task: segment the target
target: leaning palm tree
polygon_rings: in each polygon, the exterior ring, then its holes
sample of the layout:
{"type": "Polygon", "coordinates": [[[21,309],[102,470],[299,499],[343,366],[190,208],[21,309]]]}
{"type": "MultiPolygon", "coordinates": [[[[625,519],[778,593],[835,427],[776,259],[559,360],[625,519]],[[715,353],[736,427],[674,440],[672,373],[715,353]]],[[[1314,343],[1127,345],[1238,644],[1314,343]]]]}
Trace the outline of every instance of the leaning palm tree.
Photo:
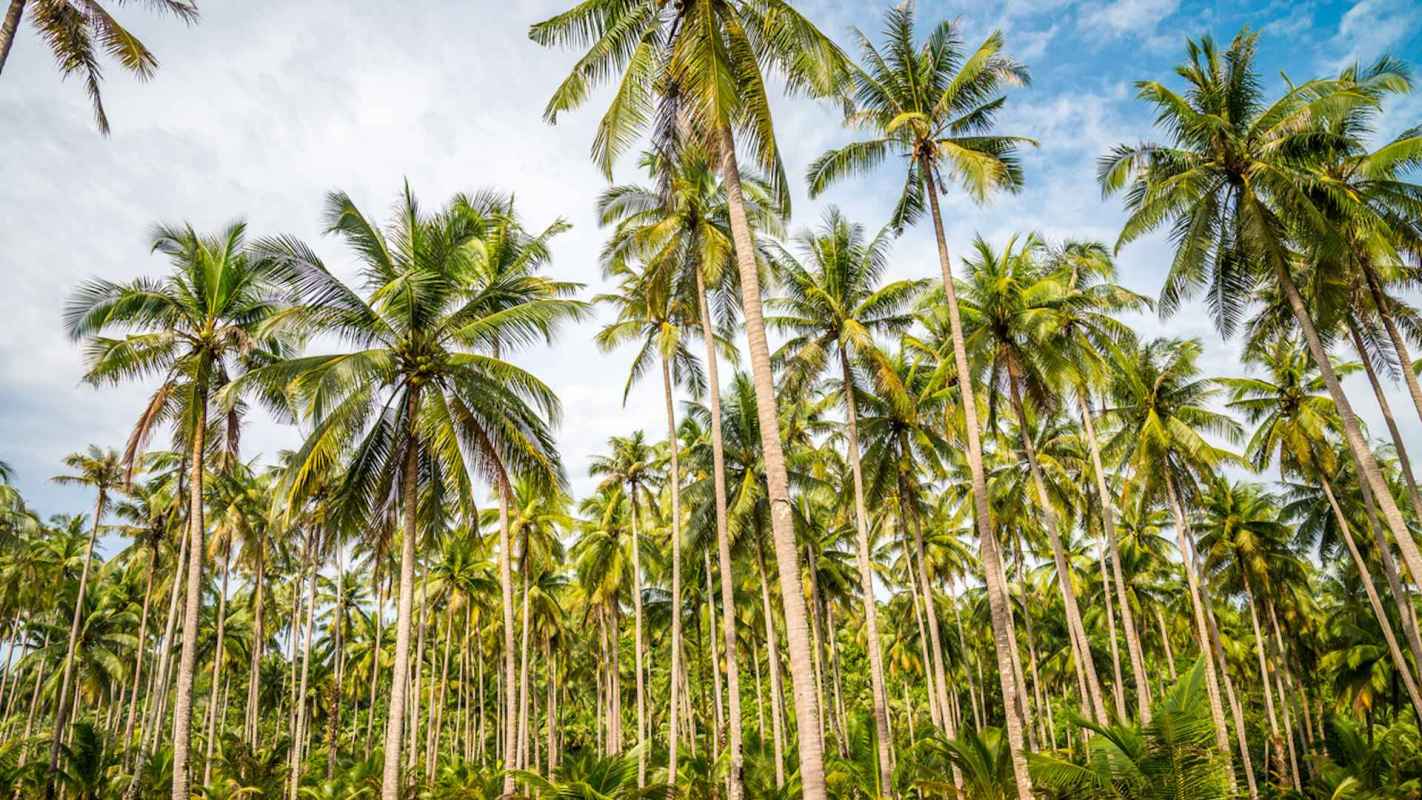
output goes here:
{"type": "MultiPolygon", "coordinates": [[[[809,800],[822,800],[826,794],[807,612],[800,586],[800,567],[763,312],[754,236],[747,210],[738,158],[738,141],[745,146],[769,180],[781,205],[788,209],[788,184],[783,171],[764,79],[769,72],[780,72],[790,90],[826,95],[838,89],[846,60],[838,48],[785,0],[701,0],[669,5],[656,0],[593,0],[531,27],[530,36],[541,44],[589,48],[549,101],[544,117],[553,123],[559,114],[584,103],[594,85],[620,79],[613,101],[599,124],[591,153],[609,177],[614,160],[641,134],[655,115],[653,138],[671,154],[690,144],[719,156],[737,266],[768,481],[772,527],[793,679],[803,794],[809,800]]],[[[739,800],[742,783],[738,774],[731,779],[732,800],[739,800]]]]}
{"type": "MultiPolygon", "coordinates": [[[[778,353],[788,370],[787,382],[794,386],[809,385],[828,369],[838,368],[847,423],[847,449],[852,479],[857,560],[866,631],[880,792],[892,796],[892,740],[888,726],[887,697],[869,541],[869,519],[865,497],[855,395],[856,382],[852,363],[864,358],[871,371],[879,350],[875,336],[903,333],[914,319],[907,308],[922,282],[907,280],[882,282],[888,264],[889,238],[887,230],[867,239],[861,226],[851,223],[836,209],[828,211],[821,227],[800,233],[795,239],[805,264],[782,247],[772,262],[785,288],[786,297],[773,302],[772,326],[791,336],[778,353]]],[[[939,702],[947,704],[941,658],[935,661],[939,702]]]]}
{"type": "MultiPolygon", "coordinates": [[[[1169,142],[1117,147],[1099,162],[1099,182],[1107,195],[1125,190],[1129,214],[1117,243],[1118,248],[1169,222],[1174,229],[1175,255],[1161,295],[1160,311],[1168,315],[1201,289],[1207,290],[1207,304],[1221,334],[1231,335],[1261,293],[1281,300],[1294,320],[1339,415],[1346,445],[1400,550],[1414,581],[1422,581],[1422,553],[1376,460],[1328,354],[1326,343],[1296,276],[1307,265],[1339,263],[1347,249],[1355,244],[1346,229],[1383,230],[1391,220],[1344,179],[1317,168],[1352,143],[1332,126],[1341,119],[1375,109],[1384,91],[1407,81],[1392,61],[1368,73],[1292,85],[1276,100],[1265,103],[1254,64],[1257,35],[1243,31],[1222,54],[1210,38],[1188,43],[1189,62],[1176,69],[1190,87],[1185,97],[1155,81],[1139,82],[1139,97],[1159,109],[1158,125],[1169,133],[1169,142]]],[[[1372,237],[1372,246],[1388,244],[1387,237],[1372,237]]],[[[1403,184],[1404,194],[1417,192],[1415,184],[1403,184]]]]}
{"type": "MultiPolygon", "coordinates": [[[[244,241],[245,224],[235,222],[213,237],[200,235],[190,227],[158,227],[152,248],[168,257],[174,269],[165,279],[140,278],[124,284],[97,279],[82,285],[66,306],[65,323],[71,338],[87,340],[88,382],[98,385],[151,376],[161,377],[130,438],[124,459],[130,468],[155,427],[171,421],[188,454],[188,558],[173,732],[173,798],[187,800],[190,731],[205,550],[204,494],[209,408],[214,393],[246,366],[263,363],[284,353],[283,339],[262,327],[285,309],[276,283],[278,268],[269,261],[252,257],[244,241]],[[103,335],[113,329],[127,334],[117,339],[103,335]]],[[[218,420],[226,429],[226,444],[235,444],[239,417],[236,400],[218,420]]]]}
{"type": "Polygon", "coordinates": [[[506,487],[512,473],[553,486],[565,481],[551,430],[561,411],[556,397],[540,379],[491,352],[498,346],[551,339],[560,321],[581,313],[581,305],[564,297],[574,287],[527,274],[491,272],[483,239],[502,225],[515,225],[510,202],[494,197],[457,198],[438,213],[424,213],[407,185],[396,218],[386,232],[368,219],[343,192],[327,197],[327,230],[342,237],[362,259],[366,296],[337,279],[305,244],[292,238],[266,239],[257,246],[265,260],[277,266],[301,300],[274,324],[336,337],[353,345],[352,351],[290,359],[248,373],[242,380],[289,396],[312,424],[311,433],[292,459],[287,491],[296,496],[349,453],[348,470],[334,491],[348,523],[369,531],[387,506],[402,513],[395,653],[384,753],[382,799],[395,800],[400,793],[416,550],[423,531],[437,530],[449,508],[471,519],[475,475],[506,487]]]}
{"type": "MultiPolygon", "coordinates": [[[[645,373],[654,357],[659,362],[667,424],[671,513],[670,539],[671,581],[671,614],[669,706],[674,711],[668,715],[668,782],[675,785],[677,772],[680,676],[681,672],[681,615],[674,610],[682,609],[681,560],[682,527],[681,476],[673,386],[686,384],[695,396],[705,392],[705,378],[695,357],[686,347],[687,328],[696,321],[695,307],[686,302],[685,293],[676,291],[677,272],[652,273],[621,267],[623,278],[617,293],[600,295],[596,301],[612,304],[618,309],[617,319],[601,330],[595,339],[601,348],[609,350],[628,342],[640,342],[624,391],[624,404],[633,384],[645,373]]],[[[645,748],[639,754],[639,785],[645,782],[645,748]]],[[[638,634],[638,662],[641,658],[641,638],[638,634]]]]}
{"type": "MultiPolygon", "coordinates": [[[[1015,150],[1031,140],[993,133],[994,122],[1006,99],[1001,90],[1028,82],[1028,69],[1003,53],[1003,37],[996,31],[970,54],[966,54],[954,23],[940,22],[921,45],[914,46],[914,7],[906,2],[886,13],[884,50],[859,33],[863,64],[851,69],[854,104],[847,122],[870,132],[871,137],[828,152],[813,161],[807,177],[812,195],[853,174],[869,172],[891,155],[902,156],[907,166],[904,185],[891,220],[900,229],[921,217],[926,198],[934,229],[953,345],[952,368],[962,377],[971,376],[938,196],[954,180],[979,202],[996,190],[1016,191],[1023,181],[1015,150]]],[[[990,605],[1004,705],[1009,711],[1005,728],[1020,800],[1028,800],[1032,792],[1020,726],[1011,711],[1022,688],[1015,684],[1011,664],[1013,641],[1002,556],[993,534],[974,390],[960,392],[965,422],[974,511],[990,605]]]]}
{"type": "MultiPolygon", "coordinates": [[[[158,66],[157,58],[137,37],[126,29],[99,2],[67,0],[10,0],[0,28],[0,72],[3,70],[25,11],[29,7],[31,21],[57,61],[63,78],[79,73],[83,76],[97,125],[102,133],[109,134],[109,124],[101,97],[102,68],[100,51],[117,61],[121,67],[141,80],[151,78],[158,66]]],[[[153,0],[147,4],[157,11],[170,14],[189,24],[197,22],[198,10],[195,0],[153,0]]]]}
{"type": "Polygon", "coordinates": [[[90,486],[97,493],[90,534],[87,542],[65,654],[50,752],[50,771],[58,769],[61,743],[65,729],[73,669],[73,658],[81,624],[94,546],[106,511],[110,493],[123,485],[125,474],[118,454],[111,450],[106,451],[91,445],[86,452],[69,454],[62,461],[73,473],[55,476],[52,480],[58,484],[90,486]]]}

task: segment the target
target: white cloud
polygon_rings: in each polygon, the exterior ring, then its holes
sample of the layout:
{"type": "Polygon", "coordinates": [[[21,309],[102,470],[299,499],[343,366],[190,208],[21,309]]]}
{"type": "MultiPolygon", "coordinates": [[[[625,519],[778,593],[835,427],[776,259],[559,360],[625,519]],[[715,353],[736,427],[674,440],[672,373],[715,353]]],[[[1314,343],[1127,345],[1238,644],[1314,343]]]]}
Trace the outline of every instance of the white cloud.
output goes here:
{"type": "Polygon", "coordinates": [[[1386,52],[1414,33],[1422,19],[1422,7],[1407,0],[1359,0],[1342,15],[1332,43],[1334,48],[1342,53],[1331,65],[1335,68],[1357,61],[1368,61],[1386,52]]]}
{"type": "Polygon", "coordinates": [[[1178,9],[1180,0],[1115,0],[1105,3],[1089,4],[1083,7],[1078,18],[1078,27],[1088,35],[1115,37],[1129,36],[1146,37],[1153,35],[1158,25],[1178,9]]]}

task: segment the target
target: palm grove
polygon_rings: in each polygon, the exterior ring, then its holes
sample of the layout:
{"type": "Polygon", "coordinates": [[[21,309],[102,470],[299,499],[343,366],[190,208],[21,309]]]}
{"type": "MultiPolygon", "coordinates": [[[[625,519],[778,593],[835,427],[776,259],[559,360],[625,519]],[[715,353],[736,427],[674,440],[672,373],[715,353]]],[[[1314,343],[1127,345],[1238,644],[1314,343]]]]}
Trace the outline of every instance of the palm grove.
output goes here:
{"type": "Polygon", "coordinates": [[[1385,137],[1384,103],[1413,89],[1406,65],[1388,58],[1270,91],[1254,66],[1257,37],[1191,41],[1174,79],[1136,84],[1157,125],[1099,159],[1100,190],[1127,211],[1118,241],[948,241],[939,196],[960,192],[981,203],[1025,185],[1017,154],[1034,140],[998,129],[997,116],[1029,74],[997,33],[976,44],[903,4],[848,53],[780,0],[692,0],[676,4],[590,0],[529,29],[533,41],[579,55],[546,107],[549,123],[608,93],[590,153],[607,177],[635,149],[642,182],[609,186],[597,200],[605,294],[554,277],[559,220],[530,220],[507,193],[489,189],[425,207],[408,186],[384,219],[331,192],[323,222],[360,268],[347,283],[295,237],[164,225],[151,237],[167,271],[123,284],[95,278],[73,292],[63,315],[96,387],[141,380],[150,392],[121,448],[76,451],[54,479],[87,488],[93,508],[41,521],[5,479],[0,564],[0,783],[10,796],[109,797],[766,798],[1408,797],[1422,780],[1419,492],[1401,429],[1422,406],[1413,358],[1422,323],[1406,299],[1419,275],[1422,131],[1385,137]],[[612,438],[591,465],[592,493],[574,499],[554,436],[565,409],[528,357],[581,324],[626,368],[625,391],[657,398],[666,418],[612,438]],[[812,196],[889,172],[893,216],[867,225],[832,209],[811,225],[793,224],[767,85],[842,107],[851,142],[814,159],[805,178],[812,196]],[[1125,320],[1200,302],[1245,355],[1236,375],[1204,375],[1199,340],[1138,338],[1125,320]],[[1171,262],[1156,298],[1117,284],[1115,252],[1153,231],[1168,231],[1171,262]],[[266,464],[242,456],[243,423],[259,412],[296,426],[300,444],[266,464]],[[895,280],[898,241],[932,235],[939,269],[895,280]],[[1385,431],[1364,429],[1358,410],[1379,411],[1385,431]]]}

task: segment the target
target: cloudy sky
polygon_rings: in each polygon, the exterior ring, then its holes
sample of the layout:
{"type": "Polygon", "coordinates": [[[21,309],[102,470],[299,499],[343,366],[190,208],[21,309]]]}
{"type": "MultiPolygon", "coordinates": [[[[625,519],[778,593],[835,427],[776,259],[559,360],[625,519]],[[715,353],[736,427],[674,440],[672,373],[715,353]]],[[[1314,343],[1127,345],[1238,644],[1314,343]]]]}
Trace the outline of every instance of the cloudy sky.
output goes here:
{"type": "MultiPolygon", "coordinates": [[[[145,396],[145,386],[96,389],[83,384],[80,351],[62,332],[60,306],[78,283],[91,275],[119,279],[163,271],[167,265],[147,251],[154,222],[187,222],[204,231],[242,217],[256,234],[290,233],[309,241],[334,269],[350,275],[352,256],[319,231],[323,193],[344,189],[371,215],[383,216],[405,178],[431,207],[458,191],[489,187],[514,192],[529,225],[566,218],[574,228],[556,241],[554,271],[561,278],[599,287],[594,199],[606,183],[586,157],[602,96],[553,127],[541,122],[542,106],[571,63],[574,54],[540,49],[526,37],[527,26],[562,9],[567,0],[368,3],[203,0],[198,27],[147,15],[142,3],[117,9],[118,16],[159,55],[157,78],[141,85],[112,69],[104,90],[113,132],[108,139],[95,132],[81,84],[61,81],[33,29],[23,27],[0,81],[0,272],[6,279],[0,338],[0,454],[33,506],[44,514],[88,509],[87,494],[48,483],[64,454],[90,444],[121,446],[145,396]]],[[[1032,67],[1033,84],[1012,94],[1001,130],[1038,138],[1042,146],[1025,157],[1026,190],[982,208],[954,198],[945,205],[951,245],[961,251],[976,232],[996,242],[1017,231],[1113,241],[1121,219],[1118,201],[1101,201],[1094,182],[1094,160],[1113,144],[1151,137],[1151,115],[1132,95],[1136,79],[1168,79],[1189,35],[1227,39],[1245,25],[1262,31],[1260,66],[1270,86],[1333,71],[1341,64],[1390,52],[1422,67],[1422,7],[1411,0],[1196,2],[1189,0],[1017,0],[996,4],[953,1],[920,3],[920,20],[956,19],[974,44],[995,27],[1004,30],[1009,51],[1032,67]]],[[[586,460],[609,436],[643,426],[656,436],[664,424],[654,385],[622,407],[621,388],[630,353],[601,354],[591,345],[591,325],[521,358],[559,392],[568,412],[559,438],[577,489],[587,488],[586,460]]],[[[808,100],[781,100],[774,111],[787,169],[796,178],[823,149],[846,140],[835,113],[808,100]]],[[[872,228],[882,224],[893,197],[893,175],[844,185],[813,203],[798,191],[793,228],[811,225],[831,202],[872,228]]],[[[1140,319],[1145,332],[1200,337],[1207,343],[1206,369],[1221,375],[1241,372],[1233,345],[1218,341],[1198,304],[1169,320],[1140,319]]],[[[797,4],[829,34],[848,46],[854,25],[875,36],[883,3],[804,1],[797,4]]],[[[1158,291],[1168,252],[1160,238],[1128,246],[1119,257],[1125,284],[1149,295],[1158,291]]],[[[908,231],[895,248],[894,273],[903,276],[937,275],[929,231],[908,231]]],[[[295,431],[258,419],[244,438],[245,458],[295,445],[295,431]]],[[[1389,109],[1388,124],[1395,132],[1422,120],[1422,93],[1389,109]]],[[[1401,413],[1411,440],[1422,434],[1413,414],[1401,413]]],[[[635,179],[632,158],[617,178],[635,179]]]]}

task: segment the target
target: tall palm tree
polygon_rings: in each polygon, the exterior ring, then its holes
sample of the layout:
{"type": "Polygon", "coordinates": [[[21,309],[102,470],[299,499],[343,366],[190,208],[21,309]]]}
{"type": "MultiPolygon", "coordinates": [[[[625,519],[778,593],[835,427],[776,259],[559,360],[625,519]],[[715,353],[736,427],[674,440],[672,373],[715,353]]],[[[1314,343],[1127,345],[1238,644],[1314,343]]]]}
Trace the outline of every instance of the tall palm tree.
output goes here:
{"type": "MultiPolygon", "coordinates": [[[[667,425],[667,442],[670,458],[667,480],[670,486],[671,514],[671,618],[668,755],[668,783],[676,784],[677,766],[682,634],[681,625],[682,592],[681,557],[682,531],[681,476],[673,386],[686,384],[694,395],[701,395],[706,389],[704,376],[694,356],[686,347],[687,328],[697,320],[694,302],[688,307],[684,291],[677,291],[677,279],[686,277],[676,272],[649,273],[624,266],[617,269],[623,276],[618,293],[600,295],[596,301],[614,304],[618,310],[617,319],[600,331],[595,341],[606,351],[627,342],[640,342],[624,391],[624,403],[635,381],[644,374],[654,356],[659,360],[667,425]]],[[[639,777],[645,784],[645,755],[639,777]]]]}
{"type": "MultiPolygon", "coordinates": [[[[349,467],[335,491],[349,524],[366,531],[388,505],[402,513],[395,650],[381,792],[383,800],[396,800],[400,790],[416,552],[423,531],[436,530],[450,505],[468,519],[473,507],[473,475],[506,487],[514,474],[558,486],[565,480],[551,431],[561,411],[556,397],[540,379],[493,353],[496,346],[551,339],[560,321],[581,314],[581,305],[564,297],[573,287],[529,274],[491,270],[483,240],[502,225],[517,226],[510,203],[492,196],[458,197],[438,213],[424,213],[407,185],[388,231],[371,222],[343,192],[328,195],[325,217],[328,231],[342,237],[362,261],[365,296],[335,277],[306,245],[292,238],[265,239],[257,248],[298,294],[299,302],[276,323],[311,333],[325,333],[352,344],[353,351],[288,359],[248,373],[242,380],[290,396],[312,424],[311,433],[292,459],[289,491],[297,494],[350,452],[349,467]]],[[[511,589],[505,580],[506,664],[512,659],[511,589]]],[[[507,668],[508,690],[515,677],[507,668]]]]}
{"type": "MultiPolygon", "coordinates": [[[[846,59],[837,47],[785,0],[697,0],[672,6],[649,0],[628,3],[594,0],[531,27],[530,36],[541,44],[589,48],[550,101],[544,115],[549,121],[584,102],[592,86],[620,77],[619,87],[594,139],[593,157],[608,176],[614,159],[644,130],[656,107],[654,139],[675,152],[682,143],[702,147],[719,157],[737,266],[770,495],[771,520],[793,679],[803,794],[809,800],[822,800],[826,795],[806,606],[800,587],[800,566],[794,531],[785,456],[778,424],[774,382],[763,316],[754,234],[746,207],[737,152],[737,140],[747,148],[787,209],[789,191],[780,158],[764,77],[778,71],[790,90],[826,95],[837,89],[846,59]]],[[[732,800],[740,800],[739,776],[732,780],[732,800]]]]}
{"type": "MultiPolygon", "coordinates": [[[[627,185],[610,187],[597,201],[602,224],[617,223],[603,254],[604,262],[610,265],[636,260],[663,276],[656,279],[692,292],[705,353],[706,397],[710,412],[711,468],[721,603],[721,626],[727,689],[727,733],[732,791],[737,791],[743,768],[741,709],[734,589],[725,474],[725,448],[720,405],[719,362],[722,356],[737,364],[738,352],[730,342],[736,321],[738,285],[725,184],[718,175],[715,163],[702,148],[686,146],[673,158],[649,154],[643,161],[658,184],[654,187],[627,185]]],[[[745,174],[742,184],[746,214],[755,231],[772,235],[781,233],[781,216],[769,184],[745,174]]]]}
{"type": "Polygon", "coordinates": [[[1095,670],[1090,644],[1077,602],[1060,529],[1059,514],[1049,497],[1027,415],[1029,399],[1039,411],[1050,410],[1057,402],[1053,385],[1058,365],[1071,359],[1072,353],[1057,351],[1051,337],[1075,318],[1071,308],[1084,300],[1065,283],[1070,274],[1056,272],[1042,257],[1045,245],[1033,235],[1021,240],[1014,236],[999,251],[980,238],[973,243],[973,256],[965,260],[966,274],[961,289],[965,342],[970,352],[978,354],[988,370],[989,416],[993,417],[998,389],[1004,389],[1014,413],[1022,447],[1051,549],[1079,683],[1084,688],[1083,707],[1102,725],[1107,719],[1100,682],[1095,670]]]}
{"type": "MultiPolygon", "coordinates": [[[[153,249],[168,257],[173,271],[163,279],[140,278],[124,284],[95,278],[80,287],[65,306],[65,324],[71,338],[86,341],[87,381],[96,385],[154,376],[162,378],[131,435],[124,459],[130,467],[155,426],[171,420],[188,453],[188,558],[173,732],[173,798],[179,800],[188,798],[188,769],[193,690],[205,549],[204,493],[209,407],[214,394],[245,366],[262,363],[283,353],[283,341],[262,327],[285,309],[276,284],[276,265],[251,256],[245,243],[243,223],[233,223],[216,235],[200,235],[190,227],[158,227],[153,235],[153,249]],[[104,336],[114,330],[127,333],[118,339],[104,336]]],[[[217,421],[226,426],[226,446],[236,443],[238,413],[235,400],[217,421]]]]}
{"type": "MultiPolygon", "coordinates": [[[[836,209],[829,210],[819,228],[799,233],[794,240],[806,264],[781,247],[773,261],[787,296],[772,303],[771,325],[790,337],[777,354],[788,370],[787,384],[804,387],[837,366],[847,423],[847,447],[853,490],[856,555],[867,642],[880,793],[892,796],[893,741],[888,728],[888,704],[869,542],[869,523],[862,470],[855,391],[857,383],[852,364],[863,359],[871,364],[878,352],[876,336],[903,333],[914,319],[907,308],[922,283],[908,280],[883,282],[888,263],[889,237],[886,230],[867,240],[862,226],[850,222],[836,209]]],[[[940,658],[935,683],[942,703],[947,702],[940,658]]]]}
{"type": "Polygon", "coordinates": [[[1176,252],[1161,295],[1161,312],[1168,314],[1203,287],[1218,330],[1229,336],[1246,314],[1259,291],[1286,303],[1340,416],[1345,441],[1415,581],[1422,582],[1422,554],[1366,440],[1357,417],[1328,356],[1327,346],[1294,274],[1304,266],[1333,263],[1352,242],[1334,221],[1366,229],[1381,229],[1390,221],[1343,181],[1315,169],[1348,141],[1330,127],[1338,119],[1365,112],[1379,104],[1383,89],[1406,81],[1393,61],[1368,74],[1292,85],[1273,102],[1265,102],[1253,61],[1258,35],[1243,31],[1222,54],[1208,37],[1187,47],[1189,62],[1176,70],[1190,85],[1185,98],[1157,81],[1139,82],[1139,96],[1159,109],[1158,125],[1170,133],[1169,142],[1117,147],[1099,163],[1099,179],[1105,194],[1126,190],[1129,215],[1117,243],[1118,248],[1170,221],[1176,233],[1176,252]]]}
{"type": "MultiPolygon", "coordinates": [[[[25,11],[29,7],[31,21],[57,61],[63,78],[79,73],[83,76],[97,125],[106,136],[109,132],[109,124],[101,98],[102,65],[101,51],[140,80],[151,78],[158,67],[157,58],[136,36],[129,31],[98,2],[75,2],[71,0],[9,0],[0,30],[0,72],[3,70],[25,11]]],[[[147,4],[154,10],[172,15],[188,24],[196,23],[199,11],[194,0],[156,0],[147,4]]]]}
{"type": "MultiPolygon", "coordinates": [[[[847,118],[851,125],[868,130],[871,137],[823,154],[811,164],[807,178],[812,196],[851,174],[870,172],[892,154],[902,155],[907,166],[905,181],[891,220],[897,228],[911,224],[921,216],[925,200],[933,223],[953,345],[952,367],[971,390],[969,365],[938,196],[950,180],[958,183],[979,202],[996,190],[1016,191],[1023,181],[1015,150],[1031,140],[993,133],[996,117],[1007,101],[1001,90],[1028,82],[1028,69],[1003,53],[1003,36],[995,31],[968,55],[954,23],[941,21],[919,46],[914,43],[914,8],[906,2],[886,12],[883,51],[861,33],[858,37],[863,63],[850,69],[854,106],[847,118]]],[[[960,392],[965,425],[975,518],[988,591],[1004,706],[1011,710],[1022,687],[1016,685],[1010,665],[1013,643],[1002,556],[993,536],[975,394],[972,390],[960,392]]],[[[1009,710],[1005,726],[1019,800],[1032,796],[1020,723],[1009,710]]]]}
{"type": "Polygon", "coordinates": [[[55,722],[50,751],[50,771],[58,769],[60,745],[65,730],[73,669],[73,658],[81,625],[94,547],[107,507],[111,493],[122,486],[126,475],[118,453],[91,445],[86,452],[69,454],[62,461],[73,473],[55,476],[52,480],[58,484],[90,486],[96,493],[95,507],[78,586],[72,622],[69,630],[55,715],[55,722]]]}
{"type": "MultiPolygon", "coordinates": [[[[1212,638],[1184,504],[1199,481],[1211,479],[1217,470],[1234,459],[1233,455],[1207,441],[1206,435],[1239,438],[1239,425],[1231,417],[1209,409],[1208,403],[1218,390],[1215,382],[1200,377],[1197,365],[1202,346],[1196,340],[1155,340],[1129,349],[1123,348],[1116,357],[1106,418],[1117,428],[1105,447],[1131,470],[1125,500],[1128,505],[1134,496],[1153,501],[1163,495],[1174,520],[1181,567],[1187,580],[1197,640],[1204,654],[1206,686],[1210,697],[1217,747],[1227,756],[1230,749],[1220,690],[1221,680],[1212,652],[1212,638]]],[[[1243,742],[1243,730],[1236,731],[1243,742]]]]}

